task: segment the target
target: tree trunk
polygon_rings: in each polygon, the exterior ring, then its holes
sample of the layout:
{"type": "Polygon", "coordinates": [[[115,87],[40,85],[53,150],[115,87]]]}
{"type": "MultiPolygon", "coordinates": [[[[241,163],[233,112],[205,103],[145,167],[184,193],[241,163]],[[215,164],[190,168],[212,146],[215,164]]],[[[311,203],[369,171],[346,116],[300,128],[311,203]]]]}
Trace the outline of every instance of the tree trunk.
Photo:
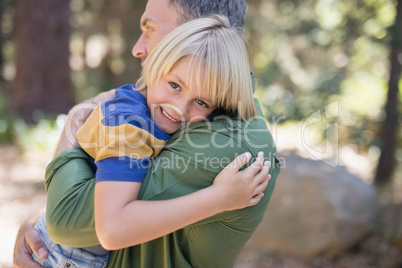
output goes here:
{"type": "MultiPolygon", "coordinates": [[[[4,65],[3,48],[3,33],[0,29],[0,82],[4,80],[3,73],[4,65]]],[[[3,1],[0,1],[0,22],[2,22],[2,18],[4,10],[4,6],[3,1]]]]}
{"type": "Polygon", "coordinates": [[[392,38],[390,58],[390,76],[388,84],[388,89],[387,102],[385,108],[386,118],[382,126],[380,139],[381,145],[381,153],[378,164],[375,179],[375,183],[382,184],[390,182],[396,165],[395,154],[395,150],[397,142],[398,124],[398,118],[399,114],[398,109],[398,93],[399,89],[398,85],[401,73],[401,59],[398,59],[398,55],[402,55],[402,0],[398,0],[397,5],[397,13],[395,22],[392,33],[392,38]]]}
{"type": "Polygon", "coordinates": [[[13,93],[12,104],[12,109],[17,115],[21,116],[30,123],[34,120],[32,116],[35,111],[40,111],[47,115],[59,113],[66,113],[74,102],[74,96],[71,84],[69,61],[69,42],[71,27],[69,23],[70,15],[70,0],[44,0],[34,1],[18,0],[16,4],[16,74],[13,93]]]}

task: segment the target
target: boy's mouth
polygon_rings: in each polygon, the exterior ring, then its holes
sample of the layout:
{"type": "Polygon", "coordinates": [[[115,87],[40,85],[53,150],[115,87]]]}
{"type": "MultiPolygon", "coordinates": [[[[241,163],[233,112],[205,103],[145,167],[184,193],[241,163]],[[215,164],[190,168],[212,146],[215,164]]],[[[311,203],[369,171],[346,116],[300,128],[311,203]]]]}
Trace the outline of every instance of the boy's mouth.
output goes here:
{"type": "Polygon", "coordinates": [[[169,114],[161,107],[160,108],[162,113],[166,118],[175,123],[180,123],[181,121],[182,120],[178,120],[174,118],[169,114]]]}

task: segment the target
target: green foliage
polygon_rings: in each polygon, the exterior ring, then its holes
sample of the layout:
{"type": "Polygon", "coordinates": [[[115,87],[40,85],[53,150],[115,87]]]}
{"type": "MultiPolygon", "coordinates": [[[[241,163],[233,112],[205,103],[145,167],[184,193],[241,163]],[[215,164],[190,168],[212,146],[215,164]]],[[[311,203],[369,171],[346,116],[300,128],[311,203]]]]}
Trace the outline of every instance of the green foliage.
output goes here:
{"type": "Polygon", "coordinates": [[[56,145],[62,129],[64,125],[65,115],[60,115],[56,117],[47,117],[45,118],[41,112],[36,112],[34,116],[36,123],[34,124],[27,124],[20,118],[7,114],[6,112],[8,108],[6,99],[0,95],[0,143],[14,143],[23,151],[30,149],[45,151],[53,150],[56,145]]]}
{"type": "Polygon", "coordinates": [[[375,132],[368,135],[359,127],[377,127],[377,122],[384,119],[383,107],[385,100],[389,70],[388,60],[389,46],[392,39],[392,27],[396,13],[395,6],[396,2],[392,0],[369,0],[361,1],[339,0],[291,0],[277,1],[250,1],[248,10],[246,35],[251,47],[251,60],[257,79],[257,95],[264,106],[267,119],[282,117],[281,121],[303,121],[316,112],[335,100],[339,101],[339,122],[346,131],[339,134],[342,142],[362,140],[368,145],[373,144],[375,137],[375,132]]]}
{"type": "Polygon", "coordinates": [[[131,50],[140,34],[139,22],[142,12],[145,8],[146,0],[132,1],[127,0],[113,1],[83,0],[72,0],[71,5],[73,13],[71,21],[72,21],[73,31],[70,44],[70,50],[72,54],[70,65],[73,71],[72,74],[73,83],[76,89],[76,97],[77,101],[81,101],[90,98],[103,91],[118,87],[123,84],[131,83],[135,83],[140,73],[140,64],[131,54],[131,50]]]}
{"type": "Polygon", "coordinates": [[[61,132],[62,126],[58,123],[56,123],[62,119],[56,120],[52,118],[48,119],[41,119],[37,124],[31,125],[26,124],[22,119],[18,118],[14,118],[0,119],[0,142],[13,143],[19,147],[21,151],[33,150],[46,151],[53,150],[56,145],[61,132]]]}
{"type": "MultiPolygon", "coordinates": [[[[92,97],[100,92],[129,83],[134,83],[139,76],[141,68],[138,60],[134,59],[130,51],[140,34],[139,21],[142,13],[145,8],[146,0],[131,1],[127,0],[110,1],[90,0],[71,0],[72,16],[70,22],[72,26],[72,31],[70,41],[70,63],[73,86],[76,92],[76,103],[92,97]]],[[[1,21],[0,33],[3,39],[3,45],[0,49],[3,55],[4,63],[0,71],[0,142],[12,142],[18,144],[23,150],[29,147],[40,149],[53,148],[55,140],[60,129],[59,123],[62,117],[54,118],[43,118],[39,112],[36,116],[36,125],[29,125],[9,113],[11,107],[7,107],[12,95],[13,80],[15,76],[15,44],[13,39],[15,32],[15,12],[14,1],[6,0],[2,2],[4,11],[1,21]],[[2,76],[5,80],[1,81],[2,76]]]]}
{"type": "Polygon", "coordinates": [[[11,142],[12,140],[12,135],[13,131],[12,128],[14,119],[9,116],[6,115],[7,103],[6,98],[1,95],[0,96],[0,142],[11,142]]]}
{"type": "Polygon", "coordinates": [[[34,150],[45,151],[54,150],[60,136],[61,131],[64,125],[65,115],[60,115],[56,117],[46,117],[48,118],[41,117],[37,118],[36,124],[27,124],[23,119],[7,115],[3,116],[4,112],[2,102],[0,98],[0,142],[5,143],[13,143],[19,147],[21,151],[34,150]]]}
{"type": "Polygon", "coordinates": [[[14,143],[23,151],[29,150],[44,151],[54,150],[60,136],[61,131],[64,124],[64,116],[60,115],[57,119],[51,118],[45,119],[47,118],[40,119],[36,125],[27,125],[22,119],[18,119],[13,122],[13,133],[14,143]]]}

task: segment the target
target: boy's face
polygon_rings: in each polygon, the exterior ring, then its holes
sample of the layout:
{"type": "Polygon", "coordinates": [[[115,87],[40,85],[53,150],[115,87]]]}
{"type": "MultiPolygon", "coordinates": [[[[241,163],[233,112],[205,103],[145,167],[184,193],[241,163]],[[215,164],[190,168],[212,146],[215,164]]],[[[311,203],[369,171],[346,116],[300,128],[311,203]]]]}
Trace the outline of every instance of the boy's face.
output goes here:
{"type": "MultiPolygon", "coordinates": [[[[202,89],[198,89],[196,81],[188,81],[187,76],[191,67],[188,59],[184,59],[173,68],[170,73],[163,77],[153,86],[148,88],[147,93],[147,104],[152,116],[153,122],[166,133],[171,134],[178,130],[182,125],[203,121],[216,108],[211,99],[208,99],[202,89]]],[[[203,85],[204,76],[203,71],[200,76],[200,84],[203,85]]]]}
{"type": "Polygon", "coordinates": [[[142,34],[134,46],[132,50],[132,55],[137,58],[141,58],[141,64],[142,66],[146,58],[153,49],[157,46],[159,42],[178,26],[177,22],[178,18],[177,12],[173,8],[169,6],[169,0],[148,0],[145,10],[141,18],[140,27],[141,25],[142,34]]]}

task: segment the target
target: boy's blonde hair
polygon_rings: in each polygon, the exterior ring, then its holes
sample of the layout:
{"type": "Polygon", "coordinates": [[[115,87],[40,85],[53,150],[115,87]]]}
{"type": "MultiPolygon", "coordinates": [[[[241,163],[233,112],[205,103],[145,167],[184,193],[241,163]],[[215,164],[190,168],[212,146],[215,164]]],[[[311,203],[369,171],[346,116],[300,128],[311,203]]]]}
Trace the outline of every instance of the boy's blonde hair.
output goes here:
{"type": "Polygon", "coordinates": [[[180,26],[173,31],[160,42],[149,55],[144,63],[142,75],[137,82],[137,90],[143,90],[156,84],[161,78],[166,76],[179,62],[185,59],[190,59],[191,65],[189,69],[187,77],[191,82],[194,78],[200,91],[203,90],[208,98],[211,99],[218,108],[230,114],[237,114],[244,119],[257,115],[256,109],[252,93],[252,87],[248,57],[244,42],[242,38],[235,28],[231,28],[227,18],[219,15],[214,15],[207,18],[195,19],[180,26]],[[200,77],[202,68],[204,68],[204,82],[202,86],[200,77]]]}

